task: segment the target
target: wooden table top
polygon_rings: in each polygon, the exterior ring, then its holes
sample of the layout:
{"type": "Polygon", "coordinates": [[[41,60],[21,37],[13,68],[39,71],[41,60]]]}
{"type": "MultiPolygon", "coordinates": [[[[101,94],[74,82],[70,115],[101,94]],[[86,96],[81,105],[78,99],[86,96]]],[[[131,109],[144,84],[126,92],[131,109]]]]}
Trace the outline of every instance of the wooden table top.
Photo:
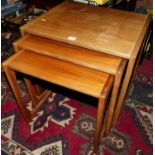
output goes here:
{"type": "MultiPolygon", "coordinates": [[[[16,71],[18,71],[27,75],[41,79],[70,89],[95,97],[99,97],[104,89],[105,93],[106,91],[108,82],[111,77],[113,80],[113,76],[109,75],[109,74],[92,69],[88,68],[78,65],[56,59],[43,55],[38,54],[30,51],[22,50],[16,53],[16,54],[2,64],[5,66],[7,65],[8,67],[16,71]]],[[[112,86],[111,84],[110,87],[112,86]]]]}
{"type": "Polygon", "coordinates": [[[36,53],[52,57],[58,59],[86,67],[96,70],[115,75],[117,72],[117,71],[123,60],[123,58],[118,57],[102,53],[103,52],[100,52],[88,49],[75,46],[45,38],[32,35],[28,35],[30,34],[23,36],[22,38],[18,40],[13,43],[14,47],[18,48],[17,51],[20,49],[28,50],[29,51],[36,52],[36,53]]]}
{"type": "Polygon", "coordinates": [[[125,58],[129,59],[134,52],[135,52],[136,46],[140,44],[139,42],[143,32],[148,22],[149,16],[141,14],[116,10],[110,8],[106,8],[91,6],[83,4],[67,2],[64,2],[49,11],[31,22],[21,27],[21,32],[28,33],[67,43],[95,50],[106,53],[125,58]]]}

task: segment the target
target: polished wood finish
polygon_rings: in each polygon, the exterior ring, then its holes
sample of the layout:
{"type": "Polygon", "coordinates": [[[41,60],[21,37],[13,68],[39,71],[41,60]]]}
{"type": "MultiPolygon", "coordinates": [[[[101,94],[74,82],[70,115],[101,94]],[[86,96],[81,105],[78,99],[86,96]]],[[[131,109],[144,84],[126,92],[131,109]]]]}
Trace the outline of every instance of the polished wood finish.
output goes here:
{"type": "Polygon", "coordinates": [[[31,119],[32,119],[36,116],[39,111],[41,107],[45,102],[46,99],[47,101],[47,98],[51,95],[51,91],[49,90],[45,90],[39,97],[39,101],[33,110],[32,109],[31,115],[31,119]]]}
{"type": "Polygon", "coordinates": [[[148,26],[152,19],[150,15],[146,15],[130,12],[121,11],[108,8],[100,8],[83,4],[78,4],[65,2],[51,10],[46,13],[30,23],[21,27],[21,31],[22,35],[28,34],[32,34],[38,36],[44,37],[55,40],[86,48],[117,56],[128,59],[129,61],[126,72],[125,77],[123,80],[122,88],[120,94],[119,100],[116,107],[116,111],[114,117],[113,126],[117,122],[120,112],[128,87],[130,79],[131,79],[138,55],[143,41],[144,35],[147,31],[148,26]]]}
{"type": "Polygon", "coordinates": [[[47,89],[42,90],[42,88],[36,84],[32,84],[32,83],[28,78],[24,78],[25,86],[26,84],[27,89],[32,101],[32,106],[35,110],[32,111],[33,115],[35,115],[39,109],[44,102],[47,98],[50,94],[51,96],[51,91],[47,89]],[[36,110],[36,113],[35,112],[36,110]]]}
{"type": "Polygon", "coordinates": [[[20,54],[21,53],[16,53],[16,56],[13,56],[8,59],[8,60],[3,63],[3,67],[9,82],[12,88],[12,90],[17,100],[17,102],[22,113],[26,122],[29,123],[37,114],[40,108],[47,98],[51,93],[51,91],[47,90],[44,91],[39,94],[35,95],[37,94],[33,91],[32,85],[30,80],[26,78],[24,78],[25,83],[31,98],[32,102],[32,111],[27,110],[27,109],[24,105],[23,100],[22,102],[22,97],[20,96],[20,92],[18,86],[16,78],[16,75],[14,70],[10,69],[10,67],[8,67],[8,64],[14,60],[14,57],[18,57],[20,54]]]}
{"type": "Polygon", "coordinates": [[[138,42],[137,42],[130,59],[129,60],[129,61],[126,72],[123,83],[120,93],[117,105],[116,106],[114,116],[113,115],[112,127],[116,127],[115,126],[119,118],[120,114],[123,104],[124,98],[125,100],[126,93],[128,89],[130,83],[132,79],[133,73],[134,75],[134,71],[136,68],[136,64],[138,64],[140,57],[142,52],[141,47],[143,47],[143,44],[142,44],[145,38],[145,37],[147,34],[148,29],[150,24],[152,20],[152,18],[150,15],[148,19],[147,17],[147,20],[144,26],[143,25],[143,30],[139,36],[138,42]]]}
{"type": "MultiPolygon", "coordinates": [[[[41,99],[44,94],[45,96],[49,94],[49,92],[44,89],[46,88],[43,88],[37,84],[35,82],[35,84],[30,81],[30,80],[25,77],[24,76],[24,81],[27,89],[32,101],[32,105],[33,107],[38,104],[38,101],[39,103],[41,99]],[[35,87],[35,92],[34,90],[35,87]],[[47,94],[44,93],[46,92],[47,94]],[[39,97],[39,101],[38,99],[39,97]]],[[[17,46],[19,44],[13,43],[13,45],[15,52],[17,52],[21,49],[19,48],[21,47],[17,46]]],[[[21,41],[26,38],[24,37],[19,39],[21,40],[19,41],[21,41]]]]}
{"type": "Polygon", "coordinates": [[[60,41],[74,45],[91,49],[105,53],[125,58],[129,59],[136,45],[139,40],[139,36],[140,36],[144,26],[147,21],[148,16],[146,15],[130,12],[121,11],[108,8],[103,8],[81,4],[74,3],[64,2],[33,21],[21,27],[21,31],[23,34],[26,33],[32,34],[54,40],[60,41]]]}
{"type": "Polygon", "coordinates": [[[36,106],[39,101],[37,97],[35,91],[34,93],[34,89],[33,85],[32,85],[30,80],[26,78],[24,78],[25,83],[30,96],[31,97],[32,103],[33,108],[36,106]]]}
{"type": "Polygon", "coordinates": [[[101,134],[103,122],[104,118],[105,108],[108,97],[108,95],[111,89],[111,85],[113,84],[113,76],[110,76],[107,82],[103,88],[101,93],[98,99],[98,107],[97,112],[96,127],[94,140],[93,147],[94,147],[93,149],[94,153],[97,153],[101,138],[101,134]]]}
{"type": "MultiPolygon", "coordinates": [[[[35,106],[34,110],[30,112],[26,109],[20,96],[19,90],[17,86],[17,82],[15,77],[15,71],[50,82],[79,92],[93,96],[98,98],[98,108],[97,117],[96,128],[93,146],[93,152],[96,154],[100,143],[101,133],[104,117],[105,106],[111,89],[113,84],[114,76],[106,73],[91,69],[78,65],[73,64],[60,60],[56,59],[29,51],[21,50],[14,55],[3,63],[3,66],[17,100],[17,102],[27,122],[31,121],[37,113],[43,102],[41,101],[35,106]]],[[[43,95],[43,100],[45,100],[48,96],[43,95]]],[[[29,86],[29,81],[26,80],[26,82],[29,86]]]]}
{"type": "MultiPolygon", "coordinates": [[[[7,66],[8,61],[7,63],[6,61],[3,65],[4,70],[8,80],[11,86],[13,92],[15,96],[20,110],[23,115],[24,118],[27,123],[31,122],[32,120],[37,114],[42,105],[51,93],[51,91],[47,90],[45,90],[44,94],[45,95],[40,98],[39,98],[37,102],[32,101],[32,109],[30,110],[27,109],[26,106],[23,101],[20,93],[16,78],[16,74],[14,70],[10,69],[11,68],[7,66]]],[[[33,100],[33,97],[32,98],[33,100]]]]}
{"type": "MultiPolygon", "coordinates": [[[[45,55],[76,64],[87,67],[93,69],[101,71],[115,75],[114,88],[113,86],[111,101],[109,111],[108,111],[106,124],[105,131],[104,135],[108,135],[110,130],[112,118],[114,110],[115,105],[117,100],[117,95],[119,91],[119,88],[122,77],[124,70],[127,61],[121,58],[113,56],[108,55],[100,52],[89,50],[90,49],[81,48],[67,44],[44,38],[31,35],[26,35],[14,43],[15,50],[16,49],[22,49],[29,50],[35,52],[39,54],[45,55]]],[[[32,92],[30,89],[30,93],[32,92]]]]}
{"type": "Polygon", "coordinates": [[[30,111],[27,110],[25,106],[21,96],[20,94],[19,87],[17,83],[16,76],[15,72],[8,67],[6,62],[3,67],[6,75],[11,87],[13,92],[15,96],[20,110],[23,115],[24,118],[27,123],[29,123],[31,120],[31,116],[30,111]]]}
{"type": "Polygon", "coordinates": [[[37,84],[34,84],[36,91],[36,95],[38,96],[42,94],[44,92],[45,88],[42,87],[37,84]]]}
{"type": "Polygon", "coordinates": [[[101,71],[106,72],[112,74],[116,74],[118,68],[122,60],[122,58],[112,56],[99,52],[83,48],[78,47],[48,39],[31,35],[27,35],[25,36],[13,43],[14,47],[19,49],[19,48],[32,51],[37,53],[40,54],[46,55],[52,57],[69,62],[73,63],[90,68],[101,71]]]}
{"type": "MultiPolygon", "coordinates": [[[[81,48],[67,44],[48,39],[42,37],[38,37],[33,35],[25,35],[20,39],[13,43],[15,49],[23,49],[32,51],[39,54],[46,55],[52,57],[69,62],[93,69],[100,71],[102,71],[115,75],[114,88],[113,86],[112,94],[110,106],[108,113],[106,125],[105,130],[105,135],[107,136],[109,132],[115,105],[117,100],[117,95],[119,91],[119,88],[122,77],[122,75],[124,71],[125,66],[127,62],[125,59],[113,56],[112,56],[99,52],[83,48],[81,48]]],[[[31,94],[31,89],[30,92],[31,94]]]]}
{"type": "MultiPolygon", "coordinates": [[[[53,82],[57,84],[98,98],[99,100],[99,104],[97,118],[97,124],[94,145],[94,152],[96,153],[98,148],[101,132],[101,126],[103,118],[105,98],[108,93],[103,95],[101,92],[101,88],[109,81],[105,81],[111,77],[108,73],[113,74],[115,77],[109,109],[106,119],[106,125],[103,130],[104,135],[108,135],[111,127],[115,125],[119,117],[120,113],[127,90],[128,87],[140,53],[140,49],[149,24],[151,20],[150,16],[106,8],[99,8],[82,4],[65,2],[29,23],[20,28],[23,38],[14,44],[16,49],[24,49],[32,51],[30,52],[26,51],[21,57],[24,61],[25,64],[30,62],[30,67],[24,65],[25,69],[26,70],[30,69],[35,72],[30,73],[29,71],[23,73],[29,74],[33,74],[34,77],[38,77],[49,82],[53,82]],[[33,62],[24,59],[24,56],[29,57],[25,54],[31,53],[32,56],[34,51],[38,58],[33,62]],[[43,63],[42,70],[47,67],[45,77],[37,68],[38,65],[39,69],[43,63]],[[44,60],[46,56],[47,61],[52,67],[57,66],[56,70],[51,70],[44,60]],[[125,77],[123,80],[123,84],[121,81],[127,60],[128,60],[127,69],[125,73],[125,77]],[[113,56],[118,56],[118,58],[114,58],[115,61],[109,61],[113,56]],[[58,69],[62,69],[62,65],[64,65],[62,74],[58,69]],[[113,55],[112,56],[102,55],[101,53],[113,55]],[[74,86],[70,86],[68,85],[73,82],[74,86]],[[105,60],[102,65],[101,60],[105,60]],[[58,78],[55,81],[56,74],[58,78]],[[121,92],[118,91],[121,86],[121,92]],[[70,78],[68,82],[66,78],[70,78]],[[27,38],[31,39],[29,42],[27,38]],[[102,80],[98,77],[104,78],[102,80]],[[92,85],[95,86],[93,90],[92,85]],[[118,101],[116,104],[117,98],[118,96],[118,101]],[[43,62],[42,64],[37,62],[43,62]],[[108,61],[108,64],[104,63],[108,61]],[[104,70],[107,73],[103,73],[104,70]]],[[[20,69],[23,70],[23,66],[18,65],[24,62],[21,60],[17,59],[20,63],[15,65],[14,67],[20,66],[20,69]]]]}
{"type": "Polygon", "coordinates": [[[107,81],[109,76],[109,74],[87,68],[78,65],[67,63],[69,62],[62,61],[49,57],[41,55],[32,52],[21,50],[23,51],[18,52],[17,56],[15,55],[12,57],[13,61],[8,64],[10,68],[23,73],[26,74],[30,75],[37,78],[63,86],[82,93],[96,97],[98,97],[100,94],[104,85],[107,81]]]}
{"type": "Polygon", "coordinates": [[[103,132],[104,136],[108,136],[110,132],[112,125],[111,127],[112,123],[113,117],[115,110],[116,105],[119,92],[119,91],[121,84],[123,76],[124,71],[125,73],[125,69],[127,62],[127,61],[125,58],[121,63],[119,67],[115,76],[114,82],[113,86],[111,99],[110,102],[109,107],[106,118],[104,127],[103,128],[103,132]]]}

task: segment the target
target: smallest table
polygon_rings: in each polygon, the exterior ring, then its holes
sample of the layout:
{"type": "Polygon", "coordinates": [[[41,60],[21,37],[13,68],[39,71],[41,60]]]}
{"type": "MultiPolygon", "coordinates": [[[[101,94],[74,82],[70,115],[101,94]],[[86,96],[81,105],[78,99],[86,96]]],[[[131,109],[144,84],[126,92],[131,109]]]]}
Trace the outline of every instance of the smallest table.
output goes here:
{"type": "Polygon", "coordinates": [[[51,83],[59,85],[91,96],[98,98],[98,107],[97,114],[96,129],[94,138],[93,151],[95,153],[97,152],[100,140],[105,108],[108,97],[113,84],[114,76],[100,71],[95,70],[85,67],[60,60],[50,57],[42,55],[32,52],[24,50],[20,50],[20,51],[4,62],[3,65],[6,75],[11,86],[15,96],[17,100],[18,105],[26,121],[29,122],[35,115],[42,103],[36,104],[32,110],[33,111],[29,111],[24,104],[20,95],[20,94],[16,79],[16,72],[19,72],[29,76],[43,80],[51,83]]]}

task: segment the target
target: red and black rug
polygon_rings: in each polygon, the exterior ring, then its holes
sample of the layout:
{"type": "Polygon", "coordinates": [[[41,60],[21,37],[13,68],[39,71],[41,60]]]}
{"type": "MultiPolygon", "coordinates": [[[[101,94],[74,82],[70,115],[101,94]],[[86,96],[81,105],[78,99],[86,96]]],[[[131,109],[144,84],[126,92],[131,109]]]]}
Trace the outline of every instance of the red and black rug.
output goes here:
{"type": "MultiPolygon", "coordinates": [[[[69,98],[59,94],[52,94],[42,108],[38,116],[33,121],[30,125],[26,124],[21,114],[20,113],[13,95],[3,73],[2,74],[2,103],[1,138],[2,154],[11,155],[89,155],[91,152],[91,145],[93,141],[95,126],[96,106],[71,98],[69,98]]],[[[99,150],[99,155],[153,155],[152,135],[153,133],[152,118],[152,75],[143,74],[139,69],[134,81],[133,81],[129,96],[126,100],[122,111],[120,119],[115,129],[113,129],[107,138],[103,138],[99,150]]],[[[23,98],[28,105],[28,108],[31,109],[31,103],[23,83],[19,81],[20,88],[23,98]]]]}

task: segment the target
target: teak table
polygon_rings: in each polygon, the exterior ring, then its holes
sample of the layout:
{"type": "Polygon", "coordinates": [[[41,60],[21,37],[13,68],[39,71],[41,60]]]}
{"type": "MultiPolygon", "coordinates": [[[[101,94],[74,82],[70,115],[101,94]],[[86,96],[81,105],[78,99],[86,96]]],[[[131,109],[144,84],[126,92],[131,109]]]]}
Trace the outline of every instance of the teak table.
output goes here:
{"type": "MultiPolygon", "coordinates": [[[[94,69],[89,62],[90,60],[80,57],[80,54],[76,55],[80,50],[91,55],[91,59],[94,51],[94,59],[101,54],[98,53],[104,54],[103,59],[108,60],[110,57],[116,59],[121,62],[114,74],[110,68],[110,67],[105,67],[107,63],[99,64],[98,70],[115,75],[115,80],[113,87],[112,99],[114,104],[109,109],[113,111],[114,109],[114,114],[110,115],[111,118],[108,118],[108,127],[105,132],[108,133],[110,126],[115,126],[116,123],[119,117],[122,105],[134,72],[142,51],[144,41],[147,36],[147,33],[151,19],[150,16],[134,13],[121,11],[108,8],[102,8],[98,7],[90,6],[83,4],[64,2],[31,22],[21,27],[21,33],[23,37],[21,39],[17,44],[14,44],[17,52],[20,49],[28,50],[39,53],[38,58],[38,60],[46,59],[55,61],[54,59],[46,58],[47,59],[41,58],[41,54],[50,56],[47,52],[52,49],[57,50],[60,55],[57,58],[61,59],[60,54],[61,52],[59,49],[66,49],[72,52],[72,51],[76,53],[74,58],[74,54],[70,53],[69,57],[65,57],[65,52],[63,57],[68,61],[73,62],[77,64],[79,68],[83,67],[94,69]],[[42,46],[38,47],[37,43],[44,43],[44,45],[47,45],[47,48],[41,50],[42,46]],[[120,82],[123,75],[123,71],[125,71],[123,81],[123,83],[120,82]],[[118,96],[118,100],[115,107],[115,102],[118,96]],[[85,59],[89,63],[83,63],[85,59]],[[115,74],[116,72],[119,74],[119,78],[115,74]],[[118,90],[121,86],[121,89],[118,95],[118,90]],[[126,70],[124,69],[127,61],[127,65],[126,70]],[[30,49],[26,46],[29,45],[30,49]],[[102,65],[105,68],[102,69],[102,65]],[[75,57],[78,59],[76,61],[75,57]],[[34,49],[37,47],[38,49],[34,49]],[[74,47],[78,49],[74,49],[74,47]],[[82,64],[78,64],[80,62],[82,64]],[[48,41],[51,40],[52,42],[48,41]]],[[[96,153],[99,141],[99,137],[95,145],[94,143],[95,151],[96,153]]],[[[25,78],[25,80],[29,87],[31,87],[30,83],[25,78]]],[[[22,54],[17,55],[27,55],[26,51],[23,51],[22,54]]],[[[31,52],[29,54],[35,58],[31,52]]],[[[51,56],[54,56],[54,50],[51,56]]],[[[37,66],[35,66],[35,70],[37,70],[37,66]]],[[[12,65],[12,67],[15,63],[15,60],[12,65]]],[[[21,59],[19,57],[18,61],[21,59]]],[[[20,67],[20,64],[17,66],[20,67]]]]}
{"type": "Polygon", "coordinates": [[[101,52],[127,59],[128,63],[125,75],[123,81],[119,97],[118,102],[115,108],[115,112],[113,118],[112,126],[116,126],[115,125],[118,119],[125,96],[127,92],[128,87],[131,80],[142,51],[143,43],[147,35],[148,28],[152,18],[151,16],[130,12],[121,11],[108,8],[102,8],[98,7],[90,6],[83,4],[64,2],[31,22],[21,27],[21,31],[22,35],[31,34],[47,38],[86,48],[95,50],[101,52]]]}

